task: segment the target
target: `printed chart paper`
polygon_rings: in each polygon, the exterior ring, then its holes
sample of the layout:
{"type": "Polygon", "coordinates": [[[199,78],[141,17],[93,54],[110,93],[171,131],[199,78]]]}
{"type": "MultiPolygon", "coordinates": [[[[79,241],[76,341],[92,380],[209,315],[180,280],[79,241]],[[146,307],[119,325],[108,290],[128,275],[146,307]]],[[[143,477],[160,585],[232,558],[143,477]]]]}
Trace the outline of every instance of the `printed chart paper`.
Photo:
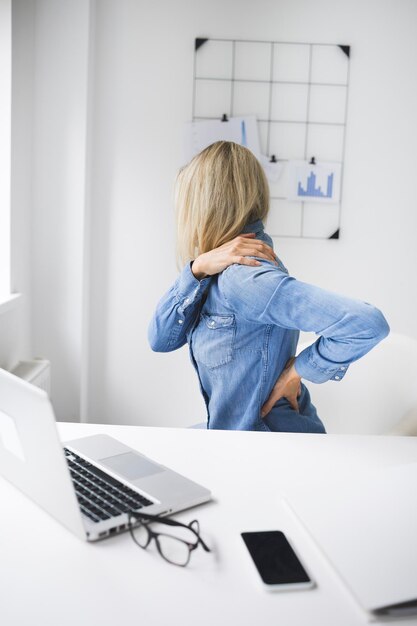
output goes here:
{"type": "Polygon", "coordinates": [[[289,201],[298,201],[328,203],[339,203],[340,197],[341,163],[324,162],[320,162],[316,164],[311,164],[305,161],[292,161],[289,163],[288,196],[289,201]]]}
{"type": "Polygon", "coordinates": [[[256,116],[245,116],[243,117],[230,117],[228,121],[214,120],[192,122],[185,124],[184,143],[184,152],[185,162],[189,162],[194,156],[213,143],[220,140],[232,141],[246,147],[251,150],[258,159],[260,159],[260,146],[256,116]]]}

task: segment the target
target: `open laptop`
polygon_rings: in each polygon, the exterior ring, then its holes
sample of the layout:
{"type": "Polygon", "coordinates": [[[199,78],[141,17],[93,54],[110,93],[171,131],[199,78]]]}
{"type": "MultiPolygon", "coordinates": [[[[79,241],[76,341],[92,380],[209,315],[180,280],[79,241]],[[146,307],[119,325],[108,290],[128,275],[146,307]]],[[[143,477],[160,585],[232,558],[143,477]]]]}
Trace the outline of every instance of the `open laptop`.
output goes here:
{"type": "Polygon", "coordinates": [[[128,511],[143,509],[145,513],[167,515],[210,500],[210,491],[186,478],[142,455],[137,451],[106,435],[95,435],[71,441],[63,445],[58,436],[53,409],[45,392],[0,368],[0,474],[4,477],[81,539],[95,541],[126,530],[128,526],[128,511]]]}

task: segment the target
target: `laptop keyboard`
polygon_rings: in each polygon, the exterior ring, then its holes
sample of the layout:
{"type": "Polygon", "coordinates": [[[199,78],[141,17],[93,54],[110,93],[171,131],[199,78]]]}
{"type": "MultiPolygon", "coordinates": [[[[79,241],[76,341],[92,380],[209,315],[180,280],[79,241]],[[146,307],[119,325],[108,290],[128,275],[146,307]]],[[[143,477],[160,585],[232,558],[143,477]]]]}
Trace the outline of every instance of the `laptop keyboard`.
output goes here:
{"type": "Polygon", "coordinates": [[[74,485],[77,497],[82,513],[95,522],[106,520],[112,517],[148,506],[154,503],[138,493],[116,479],[112,477],[66,448],[63,448],[74,485]]]}

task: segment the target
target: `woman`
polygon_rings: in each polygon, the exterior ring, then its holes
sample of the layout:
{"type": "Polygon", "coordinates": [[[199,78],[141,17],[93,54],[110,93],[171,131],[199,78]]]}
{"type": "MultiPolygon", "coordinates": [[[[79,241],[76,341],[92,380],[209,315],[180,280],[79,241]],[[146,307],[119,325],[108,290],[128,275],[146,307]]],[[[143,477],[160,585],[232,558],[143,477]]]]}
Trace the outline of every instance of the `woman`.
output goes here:
{"type": "Polygon", "coordinates": [[[324,433],[325,429],[316,412],[302,378],[320,384],[328,380],[341,381],[350,363],[364,355],[389,333],[389,327],[381,312],[369,304],[334,294],[290,277],[282,262],[274,255],[272,239],[264,232],[263,222],[269,211],[269,189],[262,167],[249,150],[233,142],[219,141],[206,148],[181,171],[177,179],[176,198],[179,255],[185,266],[176,282],[159,303],[149,328],[149,341],[153,350],[163,352],[175,350],[188,342],[191,358],[199,378],[201,390],[206,404],[208,428],[227,429],[324,433]],[[295,357],[296,348],[300,330],[317,332],[319,339],[295,357]]]}

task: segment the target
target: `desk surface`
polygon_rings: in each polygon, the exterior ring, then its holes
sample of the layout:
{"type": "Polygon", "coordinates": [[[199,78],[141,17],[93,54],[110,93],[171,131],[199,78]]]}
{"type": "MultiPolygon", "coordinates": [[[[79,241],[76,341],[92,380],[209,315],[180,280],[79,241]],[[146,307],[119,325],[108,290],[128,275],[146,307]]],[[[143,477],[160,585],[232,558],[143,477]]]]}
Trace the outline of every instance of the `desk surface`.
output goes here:
{"type": "MultiPolygon", "coordinates": [[[[322,482],[377,468],[417,461],[417,439],[409,438],[234,432],[98,425],[59,424],[62,440],[105,432],[211,489],[214,501],[176,515],[179,520],[199,519],[203,536],[214,550],[212,555],[199,550],[193,553],[189,567],[183,569],[168,565],[154,553],[145,552],[135,547],[128,532],[92,545],[80,541],[0,478],[0,495],[3,515],[0,524],[0,622],[6,626],[43,626],[139,624],[164,626],[169,623],[193,626],[275,624],[309,626],[354,626],[368,623],[366,617],[281,499],[294,485],[322,482]],[[261,586],[240,537],[242,531],[281,529],[288,535],[317,584],[317,589],[298,592],[267,592],[261,586]]],[[[399,621],[401,625],[417,623],[416,619],[399,621]]]]}

